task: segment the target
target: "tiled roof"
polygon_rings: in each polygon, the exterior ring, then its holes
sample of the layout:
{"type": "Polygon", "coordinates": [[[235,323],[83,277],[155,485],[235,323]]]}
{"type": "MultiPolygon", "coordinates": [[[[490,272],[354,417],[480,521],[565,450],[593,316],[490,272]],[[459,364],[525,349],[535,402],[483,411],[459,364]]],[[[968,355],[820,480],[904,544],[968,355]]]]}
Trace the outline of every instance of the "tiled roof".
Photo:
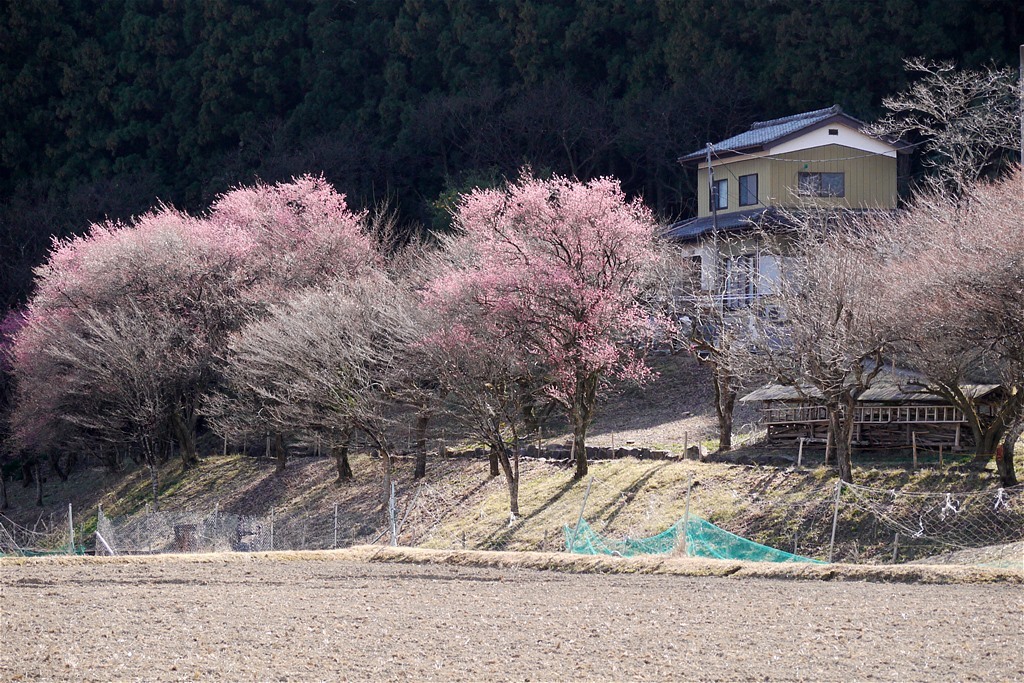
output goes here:
{"type": "MultiPolygon", "coordinates": [[[[770,143],[812,126],[832,117],[842,115],[859,124],[860,122],[845,115],[838,104],[831,107],[752,124],[751,128],[747,131],[713,144],[712,151],[716,156],[750,148],[762,148],[770,143]]],[[[707,148],[705,147],[679,158],[680,162],[705,159],[707,148]]]]}

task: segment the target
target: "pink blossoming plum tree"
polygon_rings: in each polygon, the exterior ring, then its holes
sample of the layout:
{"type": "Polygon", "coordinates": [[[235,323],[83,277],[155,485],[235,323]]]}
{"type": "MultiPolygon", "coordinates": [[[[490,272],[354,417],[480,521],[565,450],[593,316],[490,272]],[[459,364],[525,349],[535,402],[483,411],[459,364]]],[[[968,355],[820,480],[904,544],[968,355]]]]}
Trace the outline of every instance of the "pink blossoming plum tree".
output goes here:
{"type": "Polygon", "coordinates": [[[650,211],[638,200],[628,201],[614,180],[603,178],[584,183],[558,177],[543,181],[526,173],[503,189],[476,190],[461,199],[453,222],[460,233],[446,245],[462,255],[446,269],[440,269],[430,286],[431,296],[440,301],[458,301],[466,296],[485,313],[497,337],[515,344],[545,371],[546,392],[562,406],[572,428],[576,479],[587,474],[586,435],[593,419],[599,393],[611,380],[645,381],[651,374],[641,352],[652,334],[651,316],[637,302],[644,270],[654,256],[653,239],[656,223],[650,211]]]}
{"type": "MultiPolygon", "coordinates": [[[[130,381],[108,385],[99,368],[88,363],[114,335],[99,332],[124,332],[125,316],[132,316],[142,329],[157,332],[139,339],[158,339],[167,348],[152,384],[162,392],[159,403],[165,411],[164,420],[148,422],[143,431],[161,426],[178,445],[185,467],[196,461],[195,440],[200,396],[217,382],[216,364],[230,334],[294,291],[341,277],[355,276],[378,261],[375,245],[365,233],[366,214],[349,211],[343,198],[321,179],[302,177],[290,183],[236,189],[217,199],[206,216],[192,217],[164,206],[127,224],[95,224],[87,235],[56,242],[47,262],[37,270],[36,292],[27,308],[26,323],[15,339],[14,364],[18,387],[14,426],[16,440],[22,447],[37,451],[67,443],[69,427],[83,428],[83,421],[67,413],[70,397],[65,386],[83,393],[94,387],[94,397],[75,396],[74,402],[92,407],[98,415],[87,427],[98,430],[103,423],[97,418],[112,409],[111,392],[130,390],[130,381]]],[[[124,424],[106,423],[111,441],[127,438],[124,424]]],[[[138,445],[144,435],[138,430],[130,437],[138,445]]],[[[145,438],[159,438],[148,430],[145,438]]]]}

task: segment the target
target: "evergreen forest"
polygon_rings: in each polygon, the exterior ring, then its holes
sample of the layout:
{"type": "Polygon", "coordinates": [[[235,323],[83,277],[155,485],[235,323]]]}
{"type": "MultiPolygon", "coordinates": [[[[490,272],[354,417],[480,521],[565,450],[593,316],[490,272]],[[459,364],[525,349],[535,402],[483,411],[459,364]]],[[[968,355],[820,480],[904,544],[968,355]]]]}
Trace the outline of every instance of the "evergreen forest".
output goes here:
{"type": "Polygon", "coordinates": [[[677,0],[494,0],[204,0],[4,0],[0,35],[0,317],[31,293],[32,269],[44,260],[54,236],[75,235],[102,218],[130,219],[160,203],[198,212],[221,193],[257,178],[273,183],[306,173],[322,175],[357,208],[389,204],[406,230],[446,229],[452,200],[463,189],[514,176],[523,166],[586,180],[612,174],[630,196],[641,196],[663,221],[694,213],[694,176],[676,163],[678,156],[761,120],[836,104],[865,121],[880,115],[882,98],[906,87],[905,57],[954,60],[963,67],[1016,64],[1023,14],[1019,0],[677,0]]]}

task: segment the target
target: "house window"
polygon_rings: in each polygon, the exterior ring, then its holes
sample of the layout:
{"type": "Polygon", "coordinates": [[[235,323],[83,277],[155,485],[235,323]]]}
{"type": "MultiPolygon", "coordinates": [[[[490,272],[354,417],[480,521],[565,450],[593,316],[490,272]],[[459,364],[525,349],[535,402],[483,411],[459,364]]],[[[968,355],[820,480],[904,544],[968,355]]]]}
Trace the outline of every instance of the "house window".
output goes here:
{"type": "Polygon", "coordinates": [[[758,203],[758,178],[757,174],[744,175],[739,177],[739,206],[745,206],[754,205],[758,203]]]}
{"type": "Polygon", "coordinates": [[[823,197],[845,197],[845,174],[841,172],[837,173],[809,172],[798,172],[798,194],[802,196],[823,197]]]}
{"type": "Polygon", "coordinates": [[[710,199],[710,210],[728,209],[728,179],[722,179],[713,181],[712,191],[710,199]]]}

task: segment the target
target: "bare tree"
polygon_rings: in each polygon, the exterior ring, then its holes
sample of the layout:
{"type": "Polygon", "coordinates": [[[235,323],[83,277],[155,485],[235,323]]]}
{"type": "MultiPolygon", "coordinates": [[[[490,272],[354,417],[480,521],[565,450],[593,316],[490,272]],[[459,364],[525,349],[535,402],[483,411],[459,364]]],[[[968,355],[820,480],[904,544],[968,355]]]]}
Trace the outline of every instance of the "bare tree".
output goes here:
{"type": "Polygon", "coordinates": [[[416,313],[392,282],[379,273],[351,281],[336,281],[326,290],[309,290],[272,309],[268,317],[251,323],[230,338],[223,374],[227,390],[211,398],[206,410],[217,430],[232,430],[237,415],[255,416],[278,434],[294,430],[333,435],[330,444],[338,456],[339,480],[348,476],[347,461],[337,450],[347,448],[351,432],[357,429],[368,436],[382,456],[386,490],[390,489],[392,459],[388,436],[389,419],[387,409],[399,371],[400,359],[415,336],[417,323],[416,313]]]}
{"type": "Polygon", "coordinates": [[[890,113],[865,129],[871,134],[904,138],[919,138],[924,154],[924,164],[935,170],[934,183],[960,196],[990,169],[1004,167],[1010,152],[1019,151],[1020,93],[1017,73],[1012,69],[992,66],[976,70],[960,70],[951,62],[934,62],[919,58],[906,61],[907,70],[921,74],[920,78],[905,91],[882,101],[890,113]]]}
{"type": "Polygon", "coordinates": [[[1020,173],[995,183],[977,182],[959,196],[950,191],[921,194],[888,234],[880,231],[875,237],[876,252],[889,252],[894,310],[890,316],[898,332],[900,359],[929,377],[928,390],[960,409],[972,431],[979,459],[989,461],[1003,440],[1005,454],[996,464],[1004,485],[1017,483],[1013,462],[1013,437],[1024,418],[1024,255],[1024,199],[1020,191],[1020,173]],[[982,400],[973,387],[983,383],[1001,385],[1000,389],[982,400]]]}
{"type": "Polygon", "coordinates": [[[710,369],[715,398],[715,407],[718,425],[720,451],[731,451],[734,406],[743,381],[736,364],[737,355],[734,350],[743,345],[751,330],[749,317],[755,313],[750,307],[731,307],[727,294],[728,282],[711,283],[708,287],[702,280],[701,266],[671,242],[663,241],[658,244],[658,258],[652,261],[650,269],[645,273],[645,306],[650,310],[659,313],[664,323],[661,327],[674,351],[686,350],[710,369]]]}
{"type": "Polygon", "coordinates": [[[884,355],[889,343],[889,331],[876,303],[881,271],[863,240],[867,219],[815,211],[803,211],[789,216],[796,235],[793,256],[786,259],[776,296],[784,317],[779,322],[763,317],[750,318],[756,332],[736,354],[735,361],[749,375],[763,375],[776,382],[794,388],[805,400],[822,403],[827,411],[831,439],[842,481],[853,481],[851,452],[855,402],[883,368],[884,355]]]}
{"type": "Polygon", "coordinates": [[[181,332],[165,318],[153,318],[129,303],[126,307],[101,312],[93,309],[80,310],[76,314],[78,325],[37,325],[31,333],[43,336],[33,346],[39,355],[32,362],[17,366],[21,408],[15,415],[14,430],[26,446],[49,451],[59,448],[85,447],[94,442],[137,447],[150,474],[154,507],[159,506],[159,467],[169,457],[169,447],[176,434],[172,422],[181,380],[175,368],[188,367],[187,350],[181,343],[181,332]],[[52,394],[46,386],[34,381],[36,371],[46,377],[61,376],[61,387],[52,394]]]}

